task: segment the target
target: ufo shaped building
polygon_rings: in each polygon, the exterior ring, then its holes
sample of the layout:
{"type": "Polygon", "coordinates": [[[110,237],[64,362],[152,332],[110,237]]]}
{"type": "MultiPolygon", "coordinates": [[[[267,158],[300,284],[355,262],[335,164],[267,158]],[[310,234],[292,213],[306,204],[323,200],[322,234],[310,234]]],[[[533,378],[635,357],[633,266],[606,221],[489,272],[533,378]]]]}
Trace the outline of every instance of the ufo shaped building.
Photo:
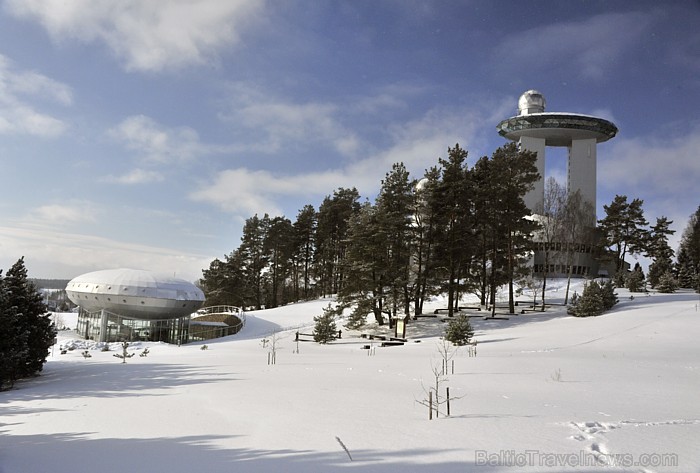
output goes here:
{"type": "Polygon", "coordinates": [[[181,279],[157,275],[148,271],[128,269],[113,269],[92,272],[81,275],[71,280],[66,287],[66,292],[69,299],[79,306],[78,332],[86,338],[102,342],[132,340],[162,341],[170,343],[187,343],[190,315],[201,307],[205,298],[203,292],[193,284],[181,279]]]}

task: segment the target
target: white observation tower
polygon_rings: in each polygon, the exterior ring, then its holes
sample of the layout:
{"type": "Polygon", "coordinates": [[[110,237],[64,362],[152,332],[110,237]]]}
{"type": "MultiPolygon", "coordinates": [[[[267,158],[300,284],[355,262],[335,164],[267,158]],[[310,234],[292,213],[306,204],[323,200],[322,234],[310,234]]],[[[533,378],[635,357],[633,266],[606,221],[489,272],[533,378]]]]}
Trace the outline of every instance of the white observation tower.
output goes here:
{"type": "Polygon", "coordinates": [[[595,209],[596,203],[597,156],[596,145],[612,138],[617,134],[618,129],[612,122],[598,117],[573,113],[545,112],[546,103],[543,95],[535,90],[527,90],[520,98],[518,104],[518,115],[504,120],[498,124],[497,130],[500,135],[513,141],[518,141],[522,149],[537,152],[537,167],[541,178],[524,198],[525,203],[534,214],[542,211],[544,200],[544,194],[546,147],[567,147],[569,152],[567,171],[567,191],[571,193],[578,190],[584,200],[590,202],[595,209]]]}

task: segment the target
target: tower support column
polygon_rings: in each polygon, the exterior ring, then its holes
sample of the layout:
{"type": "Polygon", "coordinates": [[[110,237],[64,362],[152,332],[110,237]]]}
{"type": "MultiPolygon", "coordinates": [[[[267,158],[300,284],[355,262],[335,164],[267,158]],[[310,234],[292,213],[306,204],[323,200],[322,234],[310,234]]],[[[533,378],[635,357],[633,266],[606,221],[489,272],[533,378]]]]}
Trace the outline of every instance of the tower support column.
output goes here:
{"type": "Polygon", "coordinates": [[[537,153],[537,159],[536,164],[537,170],[540,175],[540,179],[533,184],[533,187],[523,198],[526,205],[532,212],[540,211],[541,213],[544,204],[545,164],[545,154],[546,140],[543,138],[537,138],[529,136],[521,136],[519,140],[521,150],[533,151],[537,153]]]}
{"type": "Polygon", "coordinates": [[[588,139],[573,139],[569,149],[567,191],[571,193],[579,190],[584,201],[587,201],[595,207],[596,203],[597,158],[596,153],[596,138],[588,139]]]}

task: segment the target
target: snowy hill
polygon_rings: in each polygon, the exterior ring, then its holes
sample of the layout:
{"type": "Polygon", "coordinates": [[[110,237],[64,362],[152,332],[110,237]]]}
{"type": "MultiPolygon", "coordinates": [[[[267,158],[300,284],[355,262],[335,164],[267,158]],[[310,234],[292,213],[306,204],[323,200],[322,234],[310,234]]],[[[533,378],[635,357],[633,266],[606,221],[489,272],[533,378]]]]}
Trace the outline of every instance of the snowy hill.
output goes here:
{"type": "MultiPolygon", "coordinates": [[[[59,345],[77,348],[62,356],[56,348],[40,377],[18,383],[15,390],[0,393],[0,473],[163,472],[393,472],[434,471],[444,472],[595,471],[700,472],[700,414],[696,406],[700,383],[700,317],[698,295],[690,292],[631,297],[620,289],[620,302],[613,311],[597,318],[578,319],[566,315],[563,306],[495,321],[472,317],[478,343],[477,357],[462,348],[455,357],[454,370],[439,388],[450,387],[451,415],[429,420],[423,401],[435,380],[433,367],[442,365],[439,350],[444,317],[421,319],[408,325],[406,345],[386,347],[343,329],[343,338],[325,346],[293,340],[295,331],[312,331],[313,317],[321,314],[329,299],[250,313],[242,333],[205,343],[176,346],[152,343],[135,344],[129,349],[138,354],[148,347],[148,357],[135,356],[125,363],[114,357],[118,344],[109,353],[76,338],[73,332],[60,332],[59,345]],[[268,365],[269,344],[260,342],[276,331],[276,364],[268,365]],[[86,359],[80,353],[86,348],[92,356],[86,359]]],[[[561,298],[561,285],[554,284],[550,297],[561,298]]],[[[386,329],[370,326],[362,333],[387,333],[386,329]]],[[[61,314],[70,327],[72,314],[61,314]]],[[[438,299],[428,309],[442,307],[438,299]]]]}

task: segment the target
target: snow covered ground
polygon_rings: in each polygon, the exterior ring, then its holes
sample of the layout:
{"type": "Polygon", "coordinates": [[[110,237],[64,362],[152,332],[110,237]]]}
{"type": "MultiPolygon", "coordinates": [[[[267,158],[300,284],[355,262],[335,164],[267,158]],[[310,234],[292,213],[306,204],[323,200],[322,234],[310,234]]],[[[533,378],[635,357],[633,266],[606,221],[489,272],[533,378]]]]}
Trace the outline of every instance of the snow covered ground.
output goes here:
{"type": "MultiPolygon", "coordinates": [[[[388,348],[344,330],[342,339],[324,347],[311,342],[294,343],[294,331],[311,332],[314,319],[330,301],[324,300],[250,313],[246,327],[238,335],[218,340],[181,346],[150,343],[133,344],[129,349],[137,354],[149,347],[148,357],[133,356],[125,365],[116,357],[118,344],[109,353],[78,339],[73,331],[60,332],[58,344],[77,348],[61,356],[57,346],[40,377],[20,382],[14,390],[0,393],[0,473],[161,472],[410,472],[414,471],[459,472],[569,471],[700,472],[700,342],[699,295],[689,292],[630,297],[619,289],[620,302],[612,312],[596,318],[577,319],[566,315],[563,306],[500,320],[472,319],[479,347],[475,358],[464,348],[455,357],[454,371],[440,387],[450,387],[452,416],[428,420],[425,389],[434,382],[433,366],[440,366],[439,337],[445,325],[441,317],[421,319],[407,327],[408,344],[388,348]],[[268,365],[268,351],[260,341],[278,329],[276,365],[268,365]],[[92,358],[80,355],[87,348],[92,358]]],[[[68,326],[75,325],[74,315],[61,314],[68,326]]],[[[363,333],[378,333],[384,330],[370,327],[363,333]]],[[[433,301],[429,309],[440,307],[442,301],[433,301]]],[[[551,292],[555,299],[564,291],[551,292]]]]}

